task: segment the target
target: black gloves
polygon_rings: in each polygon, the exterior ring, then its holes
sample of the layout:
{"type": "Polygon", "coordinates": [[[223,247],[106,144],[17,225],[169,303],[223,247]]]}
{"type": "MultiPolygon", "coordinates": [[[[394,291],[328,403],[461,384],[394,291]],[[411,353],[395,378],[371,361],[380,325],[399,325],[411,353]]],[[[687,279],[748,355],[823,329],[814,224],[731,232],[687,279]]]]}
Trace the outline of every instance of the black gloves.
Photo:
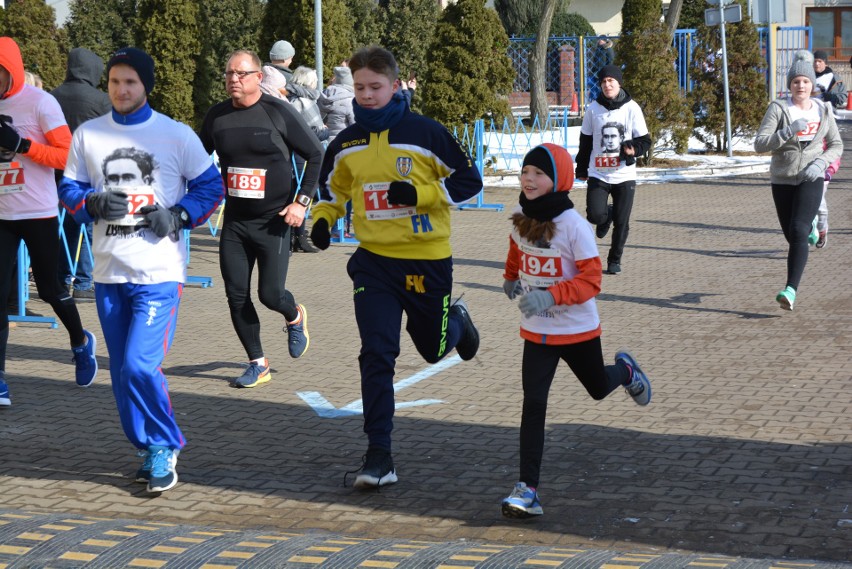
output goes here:
{"type": "Polygon", "coordinates": [[[158,204],[151,206],[145,206],[139,209],[139,213],[145,215],[147,221],[151,229],[158,237],[162,238],[183,228],[183,226],[178,209],[175,207],[168,209],[158,204]]]}
{"type": "Polygon", "coordinates": [[[624,151],[624,149],[634,149],[633,140],[625,140],[621,145],[620,157],[624,160],[625,165],[628,166],[635,164],[636,160],[636,155],[627,155],[624,151]]]}
{"type": "Polygon", "coordinates": [[[415,206],[417,203],[417,192],[415,186],[407,182],[399,181],[395,181],[390,183],[390,184],[387,194],[388,203],[395,205],[404,205],[415,206]]]}
{"type": "Polygon", "coordinates": [[[126,193],[117,191],[90,192],[85,199],[85,207],[87,211],[92,217],[109,221],[115,221],[124,217],[128,212],[129,208],[129,204],[126,193]]]}
{"type": "Polygon", "coordinates": [[[0,119],[0,146],[11,152],[18,153],[25,153],[29,148],[30,141],[22,138],[18,132],[11,126],[4,121],[0,119]],[[25,140],[27,144],[23,144],[25,140]]]}
{"type": "Polygon", "coordinates": [[[311,240],[316,247],[322,250],[326,250],[330,245],[330,234],[328,222],[324,218],[319,218],[314,223],[310,235],[311,240]]]}

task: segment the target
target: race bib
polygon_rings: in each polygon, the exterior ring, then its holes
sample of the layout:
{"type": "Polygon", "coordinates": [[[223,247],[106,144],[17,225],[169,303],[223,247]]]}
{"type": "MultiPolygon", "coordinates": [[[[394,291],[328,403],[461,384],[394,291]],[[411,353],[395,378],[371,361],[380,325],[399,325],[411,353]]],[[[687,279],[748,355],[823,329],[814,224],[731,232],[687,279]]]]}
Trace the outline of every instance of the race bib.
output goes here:
{"type": "Polygon", "coordinates": [[[595,168],[599,171],[610,171],[617,170],[620,165],[620,159],[618,154],[603,154],[595,156],[595,168]]]}
{"type": "Polygon", "coordinates": [[[145,215],[138,212],[143,206],[151,206],[155,205],[155,195],[152,186],[105,186],[105,191],[119,191],[127,194],[128,206],[128,212],[124,217],[118,220],[108,222],[113,225],[130,226],[135,227],[145,221],[145,215]]]}
{"type": "Polygon", "coordinates": [[[229,167],[227,174],[227,190],[229,196],[253,199],[264,199],[265,193],[266,169],[256,169],[229,167]]]}
{"type": "Polygon", "coordinates": [[[24,171],[20,162],[6,162],[0,164],[0,195],[15,193],[24,191],[24,171]]]}
{"type": "Polygon", "coordinates": [[[815,137],[820,125],[819,120],[814,122],[808,122],[807,127],[803,130],[797,133],[798,141],[812,141],[815,137]]]}
{"type": "Polygon", "coordinates": [[[547,288],[565,279],[564,277],[561,254],[558,250],[534,247],[520,242],[518,246],[521,253],[520,258],[519,275],[524,285],[530,288],[547,288]]]}
{"type": "Polygon", "coordinates": [[[416,214],[416,207],[408,205],[392,205],[388,203],[387,197],[387,193],[390,183],[371,183],[369,184],[364,184],[363,189],[365,212],[366,219],[369,221],[394,219],[405,217],[410,217],[416,214]]]}

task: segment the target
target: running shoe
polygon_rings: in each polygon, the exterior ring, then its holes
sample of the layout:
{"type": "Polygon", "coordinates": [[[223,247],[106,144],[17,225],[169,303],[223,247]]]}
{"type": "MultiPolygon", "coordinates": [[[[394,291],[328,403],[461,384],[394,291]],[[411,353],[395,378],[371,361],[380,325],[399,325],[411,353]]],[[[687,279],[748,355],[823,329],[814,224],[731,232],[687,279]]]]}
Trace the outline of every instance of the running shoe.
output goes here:
{"type": "Polygon", "coordinates": [[[5,375],[3,371],[0,371],[0,407],[6,406],[10,406],[11,402],[8,387],[5,381],[5,375]]]}
{"type": "Polygon", "coordinates": [[[84,334],[87,340],[85,344],[72,349],[76,370],[76,383],[82,387],[87,387],[92,384],[96,376],[98,370],[98,366],[95,354],[97,341],[93,334],[84,329],[84,334]]]}
{"type": "Polygon", "coordinates": [[[813,221],[810,233],[808,237],[808,241],[809,245],[816,245],[819,239],[819,233],[817,225],[818,223],[818,217],[815,217],[813,221]]]}
{"type": "Polygon", "coordinates": [[[363,459],[362,465],[358,470],[347,472],[344,478],[344,486],[346,482],[346,475],[353,473],[358,473],[354,483],[354,488],[361,490],[373,488],[396,483],[398,480],[394,467],[392,456],[390,451],[382,448],[374,447],[369,447],[366,454],[363,459]]]}
{"type": "Polygon", "coordinates": [[[785,310],[792,311],[796,298],[796,290],[789,286],[779,292],[776,296],[776,300],[779,304],[781,308],[785,310]]]}
{"type": "Polygon", "coordinates": [[[269,381],[272,379],[270,368],[268,360],[264,359],[265,365],[261,365],[255,362],[250,362],[245,372],[233,381],[232,386],[239,388],[252,388],[269,381]]]}
{"type": "Polygon", "coordinates": [[[636,404],[643,406],[647,405],[651,402],[652,391],[650,382],[632,355],[626,351],[619,351],[615,357],[615,362],[622,361],[631,371],[631,381],[623,387],[633,399],[636,404]]]}
{"type": "Polygon", "coordinates": [[[285,329],[288,335],[288,345],[289,353],[292,358],[299,358],[308,350],[310,339],[307,323],[307,312],[304,306],[300,304],[296,306],[299,316],[295,323],[288,323],[285,329]]]}
{"type": "Polygon", "coordinates": [[[461,336],[456,345],[456,350],[459,356],[464,360],[470,360],[475,356],[478,351],[480,343],[480,338],[479,333],[472,321],[466,302],[459,298],[450,306],[450,311],[458,316],[461,320],[463,327],[461,336]]]}
{"type": "Polygon", "coordinates": [[[621,267],[619,263],[609,262],[608,261],[607,269],[607,273],[611,275],[616,275],[620,273],[621,271],[621,267]]]}
{"type": "Polygon", "coordinates": [[[539,498],[535,489],[530,488],[523,482],[518,482],[515,485],[511,494],[502,501],[502,512],[503,516],[513,518],[528,518],[543,515],[543,510],[539,498]]]}
{"type": "Polygon", "coordinates": [[[158,493],[166,491],[174,487],[178,480],[178,476],[176,472],[176,464],[179,451],[173,450],[163,446],[151,445],[147,451],[151,459],[150,479],[148,481],[147,491],[150,493],[158,493]]]}
{"type": "Polygon", "coordinates": [[[820,230],[818,239],[815,245],[815,247],[820,249],[825,247],[827,243],[827,231],[821,231],[820,230]]]}
{"type": "Polygon", "coordinates": [[[153,463],[153,455],[147,450],[140,450],[137,454],[138,457],[142,457],[144,458],[142,466],[137,471],[135,477],[135,482],[147,484],[151,477],[151,471],[153,463]]]}

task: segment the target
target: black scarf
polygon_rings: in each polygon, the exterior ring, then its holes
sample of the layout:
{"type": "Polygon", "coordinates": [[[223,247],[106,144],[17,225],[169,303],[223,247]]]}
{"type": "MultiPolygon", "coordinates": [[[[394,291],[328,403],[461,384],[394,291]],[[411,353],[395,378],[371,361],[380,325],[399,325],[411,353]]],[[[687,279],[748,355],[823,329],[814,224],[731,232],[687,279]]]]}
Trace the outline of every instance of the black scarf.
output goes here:
{"type": "Polygon", "coordinates": [[[565,211],[574,207],[574,205],[569,197],[568,192],[559,191],[543,195],[533,200],[529,200],[522,191],[520,195],[519,200],[524,215],[538,221],[551,221],[565,211]]]}

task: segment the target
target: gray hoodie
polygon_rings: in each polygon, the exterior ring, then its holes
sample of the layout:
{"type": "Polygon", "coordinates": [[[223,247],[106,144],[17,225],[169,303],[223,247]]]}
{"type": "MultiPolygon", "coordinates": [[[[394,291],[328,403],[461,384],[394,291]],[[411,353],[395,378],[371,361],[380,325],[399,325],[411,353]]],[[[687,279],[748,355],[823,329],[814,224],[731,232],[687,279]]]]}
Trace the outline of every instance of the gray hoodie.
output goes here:
{"type": "Polygon", "coordinates": [[[843,144],[834,117],[831,104],[815,99],[810,99],[820,107],[820,125],[813,140],[806,144],[799,141],[795,135],[785,140],[779,132],[793,122],[787,108],[788,104],[787,99],[778,99],[770,103],[755,137],[754,147],[757,152],[771,152],[770,179],[772,184],[797,185],[803,181],[802,174],[806,167],[817,159],[823,162],[823,170],[840,157],[843,151],[843,144]]]}

